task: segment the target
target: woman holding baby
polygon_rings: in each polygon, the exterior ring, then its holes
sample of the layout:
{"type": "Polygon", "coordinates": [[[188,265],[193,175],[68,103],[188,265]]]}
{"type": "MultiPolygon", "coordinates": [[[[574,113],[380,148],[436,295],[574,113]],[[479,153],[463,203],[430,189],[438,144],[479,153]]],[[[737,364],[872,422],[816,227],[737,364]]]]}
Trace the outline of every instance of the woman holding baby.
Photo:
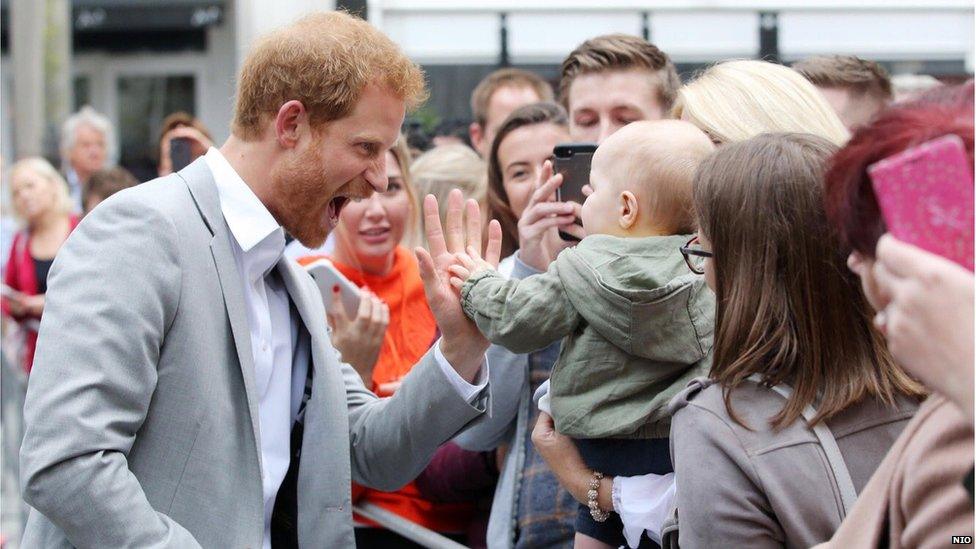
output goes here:
{"type": "MultiPolygon", "coordinates": [[[[675,465],[677,520],[669,521],[663,542],[691,547],[736,546],[808,546],[829,538],[918,406],[923,389],[895,365],[871,319],[873,313],[824,214],[822,181],[829,157],[847,138],[845,129],[810,83],[788,68],[755,61],[736,61],[719,64],[681,90],[673,114],[698,126],[722,147],[696,171],[693,199],[699,238],[682,248],[692,271],[702,273],[716,294],[715,344],[710,375],[693,383],[672,402],[672,457],[675,465]]],[[[541,420],[532,439],[565,486],[584,502],[591,473],[567,439],[541,420]]],[[[597,490],[601,510],[616,510],[632,518],[641,485],[637,479],[603,478],[597,490]]]]}

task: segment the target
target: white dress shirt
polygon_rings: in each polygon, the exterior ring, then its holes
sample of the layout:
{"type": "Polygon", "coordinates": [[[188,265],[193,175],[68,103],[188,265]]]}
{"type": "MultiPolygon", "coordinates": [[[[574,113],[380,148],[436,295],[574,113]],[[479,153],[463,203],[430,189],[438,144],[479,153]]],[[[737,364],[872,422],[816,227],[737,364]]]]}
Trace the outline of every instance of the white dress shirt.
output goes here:
{"type": "MultiPolygon", "coordinates": [[[[229,229],[231,245],[242,281],[254,365],[255,387],[258,400],[264,510],[264,549],[270,549],[270,522],[277,492],[289,466],[290,456],[290,434],[303,393],[309,360],[309,349],[298,343],[299,320],[291,311],[288,293],[274,267],[282,259],[285,246],[284,231],[263,204],[217,149],[211,147],[205,155],[205,160],[214,177],[222,212],[229,229]]],[[[461,397],[470,403],[476,399],[487,384],[487,363],[482,366],[477,385],[468,384],[446,360],[440,350],[438,341],[434,354],[437,362],[461,397]]]]}

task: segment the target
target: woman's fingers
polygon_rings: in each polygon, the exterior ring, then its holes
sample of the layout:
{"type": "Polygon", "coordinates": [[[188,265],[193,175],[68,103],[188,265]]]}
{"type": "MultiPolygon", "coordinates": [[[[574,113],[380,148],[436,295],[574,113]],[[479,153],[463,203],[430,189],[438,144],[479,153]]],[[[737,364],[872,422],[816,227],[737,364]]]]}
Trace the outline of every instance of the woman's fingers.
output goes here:
{"type": "Polygon", "coordinates": [[[371,295],[370,298],[372,302],[372,307],[370,319],[372,324],[376,326],[386,326],[385,322],[383,321],[385,305],[378,297],[371,295]]]}
{"type": "Polygon", "coordinates": [[[348,322],[348,315],[342,302],[340,289],[338,285],[334,285],[331,291],[331,298],[326,309],[327,316],[331,318],[330,323],[334,329],[336,321],[337,322],[343,325],[348,322]]]}
{"type": "Polygon", "coordinates": [[[560,187],[563,181],[563,174],[556,174],[543,179],[543,183],[539,185],[530,197],[529,206],[535,204],[547,202],[555,199],[555,195],[556,189],[560,187]]]}
{"type": "Polygon", "coordinates": [[[362,292],[356,319],[358,321],[369,320],[372,316],[373,304],[373,300],[370,293],[366,291],[362,292]]]}
{"type": "Polygon", "coordinates": [[[537,222],[541,219],[553,216],[562,216],[569,215],[576,218],[576,208],[573,203],[551,202],[542,202],[526,208],[518,224],[525,226],[531,225],[537,222]]]}
{"type": "Polygon", "coordinates": [[[382,318],[381,320],[384,326],[388,326],[390,322],[390,315],[389,306],[383,303],[382,308],[382,318]]]}
{"type": "Polygon", "coordinates": [[[885,233],[878,242],[876,250],[876,262],[884,266],[890,274],[899,278],[918,274],[919,269],[927,265],[927,261],[931,261],[938,257],[916,247],[898,240],[890,235],[885,233]]]}
{"type": "Polygon", "coordinates": [[[551,217],[547,217],[537,221],[528,228],[526,236],[537,236],[545,233],[545,231],[554,227],[564,227],[574,224],[576,217],[571,215],[560,215],[562,216],[551,217]]]}

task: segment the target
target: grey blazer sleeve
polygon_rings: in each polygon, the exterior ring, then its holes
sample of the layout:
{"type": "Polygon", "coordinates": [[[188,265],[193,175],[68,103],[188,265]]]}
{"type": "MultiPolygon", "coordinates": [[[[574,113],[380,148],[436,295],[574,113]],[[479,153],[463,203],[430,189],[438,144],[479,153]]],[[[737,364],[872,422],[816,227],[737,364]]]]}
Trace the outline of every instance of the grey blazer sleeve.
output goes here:
{"type": "Polygon", "coordinates": [[[180,298],[181,274],[176,230],[171,220],[148,205],[125,199],[107,201],[85,219],[62,247],[51,271],[44,314],[25,403],[25,436],[21,451],[23,499],[63,531],[72,544],[79,547],[200,547],[182,526],[153,508],[127,463],[127,455],[145,418],[157,380],[157,364],[164,335],[174,316],[180,298]]]}
{"type": "MultiPolygon", "coordinates": [[[[511,440],[515,432],[515,423],[523,395],[528,392],[529,380],[529,354],[514,353],[499,345],[491,345],[486,355],[490,367],[489,375],[492,403],[491,414],[486,414],[474,422],[471,426],[456,437],[454,441],[463,448],[472,451],[490,451],[511,440]]],[[[516,251],[511,279],[519,280],[541,273],[522,262],[516,251]]]]}
{"type": "Polygon", "coordinates": [[[457,436],[454,441],[464,449],[474,451],[486,451],[495,449],[501,444],[509,441],[512,435],[514,423],[518,413],[521,399],[528,385],[528,355],[513,353],[498,345],[491,345],[486,354],[487,360],[490,365],[489,374],[489,384],[491,388],[492,412],[477,419],[472,425],[457,436]]]}
{"type": "Polygon", "coordinates": [[[473,405],[463,400],[437,364],[432,347],[412,369],[392,398],[379,399],[365,388],[358,373],[348,364],[343,363],[342,368],[349,412],[352,473],[353,481],[381,490],[390,491],[398,489],[415,478],[427,465],[438,447],[453,437],[487,409],[490,386],[473,405]]]}

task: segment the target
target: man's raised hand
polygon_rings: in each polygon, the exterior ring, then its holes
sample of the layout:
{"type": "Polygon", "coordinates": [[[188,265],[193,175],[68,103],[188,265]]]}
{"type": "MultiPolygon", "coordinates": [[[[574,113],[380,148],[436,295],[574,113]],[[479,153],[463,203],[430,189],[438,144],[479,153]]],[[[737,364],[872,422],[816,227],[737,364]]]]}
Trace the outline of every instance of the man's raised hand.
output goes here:
{"type": "Polygon", "coordinates": [[[446,231],[442,229],[437,200],[432,194],[425,197],[423,207],[428,249],[418,247],[415,251],[418,261],[427,299],[442,334],[441,350],[445,357],[464,379],[472,381],[479,371],[488,342],[463,312],[458,292],[451,284],[451,267],[460,264],[458,254],[468,253],[475,260],[483,260],[494,268],[499,264],[501,245],[501,228],[497,221],[492,220],[488,228],[488,237],[484,255],[479,254],[482,247],[482,225],[480,207],[474,199],[465,202],[460,191],[456,189],[449,194],[447,214],[445,222],[446,231]]]}

